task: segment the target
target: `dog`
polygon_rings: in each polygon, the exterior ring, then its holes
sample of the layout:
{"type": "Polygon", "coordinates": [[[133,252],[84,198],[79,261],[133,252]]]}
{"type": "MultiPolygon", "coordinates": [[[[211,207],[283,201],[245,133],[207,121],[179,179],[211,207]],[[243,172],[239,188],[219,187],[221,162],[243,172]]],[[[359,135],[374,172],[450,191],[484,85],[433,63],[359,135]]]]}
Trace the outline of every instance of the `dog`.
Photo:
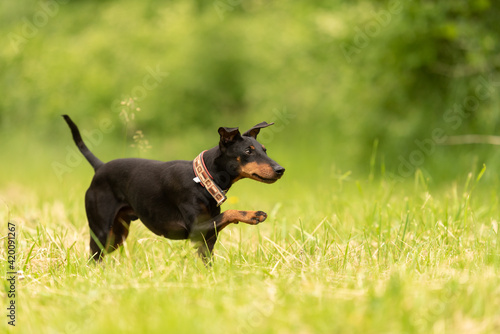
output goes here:
{"type": "Polygon", "coordinates": [[[230,224],[241,222],[254,225],[264,222],[268,215],[262,211],[250,211],[228,210],[221,213],[220,205],[225,201],[227,192],[236,181],[246,178],[269,184],[276,182],[283,176],[285,169],[267,155],[266,148],[256,140],[261,129],[274,124],[262,122],[240,135],[238,128],[219,127],[218,131],[220,138],[218,145],[201,153],[192,161],[175,160],[167,162],[135,158],[116,159],[105,163],[98,159],[87,147],[82,139],[78,128],[68,115],[62,115],[71,130],[75,144],[96,172],[85,195],[85,205],[90,231],[90,259],[101,260],[103,256],[119,248],[127,238],[131,221],[140,219],[149,230],[158,235],[177,240],[188,239],[197,243],[199,255],[206,261],[210,259],[220,231],[230,224]]]}

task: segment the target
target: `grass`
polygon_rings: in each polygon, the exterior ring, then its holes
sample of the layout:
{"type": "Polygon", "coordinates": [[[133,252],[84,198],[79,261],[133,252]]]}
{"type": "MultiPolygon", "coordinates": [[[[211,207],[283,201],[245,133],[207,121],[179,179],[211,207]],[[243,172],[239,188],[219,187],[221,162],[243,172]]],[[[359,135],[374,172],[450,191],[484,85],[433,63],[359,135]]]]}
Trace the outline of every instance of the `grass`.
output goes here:
{"type": "Polygon", "coordinates": [[[483,146],[447,146],[427,143],[440,129],[447,135],[498,133],[498,74],[490,64],[497,62],[494,1],[405,3],[386,25],[378,21],[391,9],[382,1],[344,1],[299,3],[254,1],[123,1],[3,1],[0,5],[0,29],[7,43],[0,50],[2,98],[0,102],[0,140],[2,144],[0,175],[0,258],[3,278],[7,271],[7,222],[17,224],[17,327],[9,327],[6,320],[9,284],[3,279],[0,332],[41,333],[399,333],[500,333],[500,259],[498,229],[499,152],[483,146]],[[217,127],[240,125],[243,130],[262,121],[277,122],[267,133],[271,156],[288,168],[285,177],[274,186],[242,181],[232,191],[224,209],[265,210],[269,219],[259,226],[235,225],[223,230],[212,267],[204,267],[189,243],[159,238],[136,222],[124,247],[98,265],[87,264],[89,234],[82,200],[92,171],[85,161],[68,163],[74,144],[60,115],[68,113],[87,134],[101,129],[102,120],[111,122],[115,130],[104,132],[92,151],[104,160],[133,155],[164,160],[191,159],[209,144],[218,142],[217,127]],[[422,170],[402,183],[391,183],[388,172],[398,169],[401,157],[410,160],[410,154],[422,155],[422,170]],[[68,164],[69,172],[57,178],[51,166],[53,162],[68,164]],[[119,123],[119,117],[138,110],[136,125],[119,123]],[[369,172],[362,174],[354,169],[360,161],[369,163],[369,172]],[[347,58],[342,46],[349,44],[355,52],[347,58]],[[485,161],[489,168],[485,170],[468,167],[485,161]],[[214,5],[228,5],[222,16],[214,5]],[[12,35],[26,40],[17,47],[12,35]],[[151,68],[158,76],[151,82],[151,68]]]}
{"type": "MultiPolygon", "coordinates": [[[[233,225],[224,230],[216,247],[213,266],[206,268],[197,257],[189,242],[173,241],[155,236],[139,223],[135,223],[124,247],[106,258],[101,265],[87,264],[88,232],[83,204],[83,195],[90,175],[83,165],[87,176],[71,188],[41,179],[36,187],[12,182],[3,186],[2,230],[6,231],[6,221],[17,223],[17,270],[22,270],[17,283],[17,325],[15,331],[2,320],[0,330],[24,333],[211,333],[215,332],[246,333],[492,333],[500,331],[500,260],[498,226],[498,183],[491,171],[475,171],[452,183],[433,186],[420,172],[408,183],[390,183],[370,174],[366,180],[344,173],[333,173],[320,183],[302,182],[297,169],[272,186],[242,180],[230,193],[230,199],[224,208],[262,209],[270,214],[268,220],[259,226],[233,225]]],[[[7,252],[2,248],[0,256],[4,264],[7,252]]],[[[7,302],[7,285],[1,296],[7,302]]]]}

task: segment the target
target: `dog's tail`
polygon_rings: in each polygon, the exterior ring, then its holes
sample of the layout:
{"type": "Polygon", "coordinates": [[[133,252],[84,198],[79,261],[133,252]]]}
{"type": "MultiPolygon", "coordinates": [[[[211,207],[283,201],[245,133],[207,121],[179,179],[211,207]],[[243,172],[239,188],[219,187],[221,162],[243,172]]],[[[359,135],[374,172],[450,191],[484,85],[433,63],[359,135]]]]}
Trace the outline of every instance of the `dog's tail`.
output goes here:
{"type": "Polygon", "coordinates": [[[66,122],[70,128],[75,142],[80,151],[92,166],[96,170],[104,164],[101,160],[96,157],[88,148],[83,141],[78,128],[68,115],[62,115],[66,122]]]}

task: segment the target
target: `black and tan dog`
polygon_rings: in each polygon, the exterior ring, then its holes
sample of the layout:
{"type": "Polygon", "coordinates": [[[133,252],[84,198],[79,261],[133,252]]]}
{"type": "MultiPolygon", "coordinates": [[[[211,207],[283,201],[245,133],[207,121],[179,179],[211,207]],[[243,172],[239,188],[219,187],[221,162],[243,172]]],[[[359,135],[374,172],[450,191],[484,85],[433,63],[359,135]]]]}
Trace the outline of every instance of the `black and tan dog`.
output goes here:
{"type": "Polygon", "coordinates": [[[260,123],[241,135],[238,128],[219,127],[220,141],[216,147],[203,152],[193,161],[172,161],[166,162],[134,158],[118,159],[104,163],[91,153],[84,143],[77,127],[67,115],[63,116],[70,128],[76,145],[95,170],[95,174],[85,197],[85,204],[90,230],[90,250],[92,258],[99,259],[105,254],[117,249],[128,236],[131,221],[139,219],[154,233],[170,239],[190,239],[199,243],[198,253],[206,259],[210,257],[219,232],[229,224],[241,222],[257,225],[268,217],[264,211],[248,211],[228,210],[221,213],[220,206],[226,198],[225,194],[234,183],[244,177],[266,183],[272,183],[281,178],[285,169],[267,156],[265,147],[255,140],[260,129],[272,125],[265,122],[260,123]]]}

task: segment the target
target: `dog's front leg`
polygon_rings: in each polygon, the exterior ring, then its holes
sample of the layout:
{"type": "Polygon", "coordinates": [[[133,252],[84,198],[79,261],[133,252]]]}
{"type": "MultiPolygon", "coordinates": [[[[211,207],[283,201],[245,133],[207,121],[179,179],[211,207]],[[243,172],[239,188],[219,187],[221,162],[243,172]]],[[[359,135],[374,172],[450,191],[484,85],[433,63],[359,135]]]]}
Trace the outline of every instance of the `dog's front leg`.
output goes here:
{"type": "Polygon", "coordinates": [[[267,218],[267,214],[262,211],[250,211],[228,210],[206,221],[194,224],[190,234],[190,239],[201,243],[198,249],[198,254],[204,258],[205,260],[210,257],[217,238],[218,233],[228,225],[234,223],[242,222],[253,225],[256,225],[262,222],[267,218]]]}

